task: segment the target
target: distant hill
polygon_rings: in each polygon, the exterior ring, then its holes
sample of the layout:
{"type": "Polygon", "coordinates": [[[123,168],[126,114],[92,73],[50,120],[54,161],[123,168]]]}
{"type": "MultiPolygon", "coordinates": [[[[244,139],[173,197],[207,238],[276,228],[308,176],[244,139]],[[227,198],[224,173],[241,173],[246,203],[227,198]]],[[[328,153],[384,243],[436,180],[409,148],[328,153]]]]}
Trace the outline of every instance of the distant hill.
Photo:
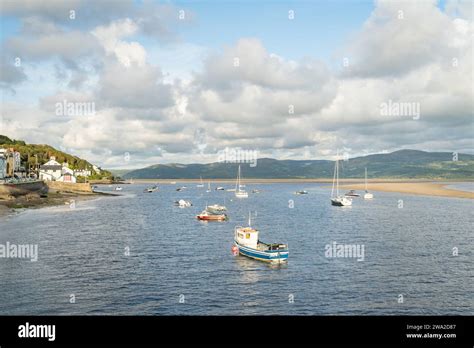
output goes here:
{"type": "MultiPolygon", "coordinates": [[[[93,165],[89,162],[76,156],[71,155],[58,150],[48,145],[38,144],[27,144],[21,140],[14,140],[0,134],[0,148],[13,148],[21,154],[21,159],[22,163],[27,163],[33,166],[36,162],[36,156],[38,159],[38,164],[44,164],[49,160],[51,156],[55,156],[57,161],[60,163],[67,162],[71,169],[92,169],[93,165]]],[[[100,175],[95,175],[91,178],[95,179],[107,177],[111,177],[112,173],[104,170],[100,175]]]]}
{"type": "MultiPolygon", "coordinates": [[[[396,178],[453,179],[474,179],[474,155],[464,154],[458,154],[458,161],[453,161],[453,154],[449,152],[429,152],[414,150],[401,150],[390,153],[376,154],[353,158],[346,161],[341,161],[341,178],[364,178],[364,168],[367,167],[369,178],[396,178]]],[[[314,178],[333,178],[334,161],[324,160],[279,160],[267,158],[258,159],[256,166],[251,168],[249,164],[242,164],[243,178],[307,179],[314,178]]],[[[236,177],[238,164],[232,163],[221,163],[217,162],[206,164],[159,164],[140,169],[129,171],[121,176],[126,179],[132,178],[139,179],[198,179],[201,175],[203,180],[216,178],[229,179],[236,177]]]]}

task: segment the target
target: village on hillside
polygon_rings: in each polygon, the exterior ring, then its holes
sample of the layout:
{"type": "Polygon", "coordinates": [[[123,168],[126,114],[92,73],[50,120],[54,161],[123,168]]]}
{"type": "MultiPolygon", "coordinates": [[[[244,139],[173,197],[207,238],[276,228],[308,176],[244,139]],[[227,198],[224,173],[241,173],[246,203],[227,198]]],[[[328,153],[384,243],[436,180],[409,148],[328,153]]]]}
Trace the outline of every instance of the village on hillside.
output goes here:
{"type": "Polygon", "coordinates": [[[52,181],[65,182],[70,183],[85,182],[87,178],[95,174],[99,174],[103,171],[98,167],[94,165],[88,169],[71,169],[67,162],[61,163],[57,162],[55,156],[51,156],[48,162],[41,164],[30,165],[21,162],[21,153],[12,148],[0,149],[0,180],[12,182],[17,181],[27,181],[31,180],[52,181]]]}

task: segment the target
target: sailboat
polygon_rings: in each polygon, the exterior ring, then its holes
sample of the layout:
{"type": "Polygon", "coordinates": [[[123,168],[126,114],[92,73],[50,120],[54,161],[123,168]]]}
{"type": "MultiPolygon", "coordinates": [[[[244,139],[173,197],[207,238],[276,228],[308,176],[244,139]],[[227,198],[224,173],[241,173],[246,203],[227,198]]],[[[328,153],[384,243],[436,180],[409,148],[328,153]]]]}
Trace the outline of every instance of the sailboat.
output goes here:
{"type": "Polygon", "coordinates": [[[339,161],[340,160],[336,159],[335,164],[334,176],[333,181],[331,196],[331,204],[335,206],[348,206],[352,205],[352,201],[351,199],[339,194],[339,161]],[[336,195],[333,194],[336,193],[336,195]]]}
{"type": "Polygon", "coordinates": [[[203,181],[202,180],[202,176],[200,176],[200,184],[196,185],[196,187],[204,187],[203,181]]]}
{"type": "Polygon", "coordinates": [[[369,192],[368,193],[367,178],[367,168],[365,168],[365,191],[366,193],[364,195],[364,199],[373,199],[373,194],[369,192]]]}
{"type": "Polygon", "coordinates": [[[206,192],[209,192],[207,193],[211,192],[211,190],[210,181],[208,181],[208,188],[206,192]]]}
{"type": "Polygon", "coordinates": [[[236,184],[235,192],[235,196],[238,198],[248,198],[248,193],[247,191],[242,189],[241,180],[241,169],[239,164],[238,170],[238,174],[236,184]]]}

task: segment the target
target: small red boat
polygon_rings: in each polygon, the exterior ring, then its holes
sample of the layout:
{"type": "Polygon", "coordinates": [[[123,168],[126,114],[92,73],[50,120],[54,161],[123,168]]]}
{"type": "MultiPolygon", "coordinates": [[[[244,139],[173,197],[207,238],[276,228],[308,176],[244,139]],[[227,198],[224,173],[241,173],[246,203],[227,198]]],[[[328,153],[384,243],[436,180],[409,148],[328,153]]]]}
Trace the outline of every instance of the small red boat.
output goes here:
{"type": "Polygon", "coordinates": [[[211,214],[207,211],[205,210],[198,215],[195,217],[199,220],[208,221],[223,221],[227,219],[227,215],[225,214],[211,214]]]}

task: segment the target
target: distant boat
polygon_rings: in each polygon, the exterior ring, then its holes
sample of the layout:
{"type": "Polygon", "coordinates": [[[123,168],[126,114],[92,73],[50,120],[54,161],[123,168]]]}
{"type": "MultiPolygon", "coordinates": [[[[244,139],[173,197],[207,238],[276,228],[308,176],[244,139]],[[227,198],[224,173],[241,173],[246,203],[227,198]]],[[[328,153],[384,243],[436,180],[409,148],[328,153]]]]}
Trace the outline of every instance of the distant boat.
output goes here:
{"type": "Polygon", "coordinates": [[[175,205],[179,206],[181,208],[191,207],[192,205],[193,204],[189,201],[185,201],[187,200],[179,199],[181,200],[175,201],[175,205]]]}
{"type": "Polygon", "coordinates": [[[259,231],[251,227],[250,213],[248,227],[236,226],[234,230],[234,244],[232,248],[233,252],[261,261],[275,263],[283,263],[288,261],[289,251],[287,244],[275,243],[269,244],[261,242],[259,239],[259,231]]]}
{"type": "Polygon", "coordinates": [[[222,221],[227,220],[227,215],[223,213],[218,214],[214,214],[208,211],[208,210],[204,210],[195,217],[199,220],[208,221],[222,221]]]}
{"type": "Polygon", "coordinates": [[[335,163],[335,166],[333,182],[331,196],[331,204],[335,206],[348,206],[352,205],[352,201],[351,199],[341,195],[339,195],[339,171],[338,158],[335,163]],[[333,194],[336,193],[335,195],[333,194]]]}
{"type": "Polygon", "coordinates": [[[227,211],[227,208],[224,206],[216,204],[208,206],[206,208],[207,212],[208,211],[215,214],[216,213],[221,213],[227,211]]]}
{"type": "Polygon", "coordinates": [[[211,188],[210,181],[208,181],[208,190],[207,188],[206,192],[211,192],[211,188]]]}
{"type": "Polygon", "coordinates": [[[201,175],[200,178],[200,184],[196,185],[196,187],[204,187],[203,181],[201,175]]]}
{"type": "Polygon", "coordinates": [[[186,189],[186,186],[182,186],[182,187],[176,189],[176,191],[184,191],[182,190],[186,189]]]}
{"type": "Polygon", "coordinates": [[[255,193],[260,193],[260,190],[256,189],[254,189],[250,192],[255,193]]]}
{"type": "Polygon", "coordinates": [[[119,187],[115,187],[115,191],[122,191],[122,187],[118,186],[119,187]]]}
{"type": "Polygon", "coordinates": [[[295,194],[299,195],[308,194],[308,191],[304,190],[299,190],[301,191],[296,191],[295,194]]]}
{"type": "Polygon", "coordinates": [[[241,184],[241,168],[239,164],[238,170],[238,174],[236,184],[235,192],[235,196],[238,198],[248,198],[248,192],[244,190],[241,189],[242,185],[241,184]]]}
{"type": "Polygon", "coordinates": [[[356,193],[355,190],[350,190],[349,192],[345,193],[345,196],[352,197],[360,197],[360,194],[356,193]]]}
{"type": "Polygon", "coordinates": [[[220,186],[218,188],[217,186],[215,190],[223,190],[221,191],[225,190],[225,188],[220,186]]]}
{"type": "Polygon", "coordinates": [[[368,191],[367,178],[367,168],[365,168],[365,191],[366,193],[364,195],[364,199],[373,199],[373,194],[368,191]]]}

